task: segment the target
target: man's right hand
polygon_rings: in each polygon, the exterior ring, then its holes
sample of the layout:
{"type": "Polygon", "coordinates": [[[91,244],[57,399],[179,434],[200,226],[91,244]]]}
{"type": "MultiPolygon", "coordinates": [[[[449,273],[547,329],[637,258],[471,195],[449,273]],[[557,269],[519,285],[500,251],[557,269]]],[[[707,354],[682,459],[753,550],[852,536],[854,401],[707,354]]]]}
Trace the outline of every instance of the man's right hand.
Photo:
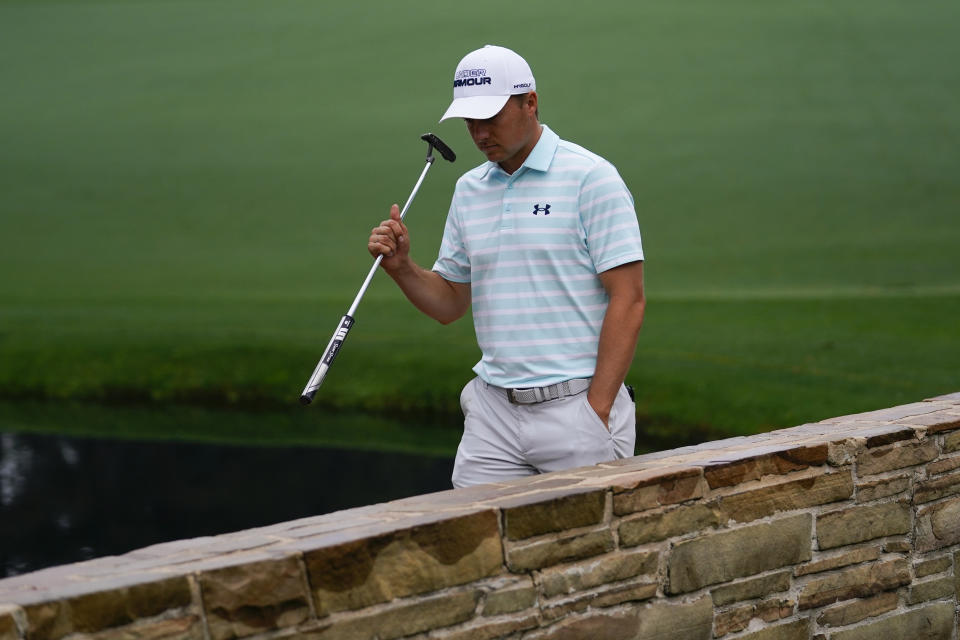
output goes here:
{"type": "Polygon", "coordinates": [[[368,251],[375,258],[383,254],[382,266],[389,272],[400,266],[408,259],[410,246],[408,230],[401,219],[399,205],[393,204],[390,210],[390,218],[382,222],[376,227],[372,229],[368,244],[368,251]]]}
{"type": "Polygon", "coordinates": [[[447,281],[436,272],[424,269],[415,264],[409,255],[410,243],[408,230],[401,220],[399,206],[395,203],[390,210],[390,217],[372,230],[368,243],[368,250],[373,257],[384,256],[381,265],[413,304],[425,314],[445,324],[462,317],[469,308],[471,292],[470,284],[447,281]]]}

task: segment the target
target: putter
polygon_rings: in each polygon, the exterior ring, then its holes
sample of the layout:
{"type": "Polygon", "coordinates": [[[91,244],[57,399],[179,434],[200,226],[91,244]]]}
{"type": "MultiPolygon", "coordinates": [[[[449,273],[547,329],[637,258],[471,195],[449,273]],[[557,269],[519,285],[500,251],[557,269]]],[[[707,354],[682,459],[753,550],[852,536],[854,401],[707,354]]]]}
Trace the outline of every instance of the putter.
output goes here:
{"type": "MultiPolygon", "coordinates": [[[[311,403],[354,323],[354,314],[372,279],[383,258],[383,253],[376,259],[347,313],[342,317],[321,358],[300,397],[300,402],[306,405],[311,403]]],[[[435,148],[444,159],[450,162],[454,162],[456,158],[455,153],[433,133],[427,133],[420,136],[428,145],[426,164],[404,206],[400,215],[402,221],[435,159],[432,154],[435,148]]]]}

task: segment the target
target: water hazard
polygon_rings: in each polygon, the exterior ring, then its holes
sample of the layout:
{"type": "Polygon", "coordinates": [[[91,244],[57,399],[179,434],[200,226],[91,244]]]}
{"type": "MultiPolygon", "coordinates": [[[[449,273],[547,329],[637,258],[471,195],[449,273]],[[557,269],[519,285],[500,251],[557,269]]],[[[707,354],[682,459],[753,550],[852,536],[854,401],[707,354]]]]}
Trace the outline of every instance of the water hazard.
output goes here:
{"type": "Polygon", "coordinates": [[[450,488],[451,457],[302,446],[247,446],[69,437],[0,431],[0,577],[7,577],[45,567],[125,552],[159,542],[222,533],[450,488]]]}

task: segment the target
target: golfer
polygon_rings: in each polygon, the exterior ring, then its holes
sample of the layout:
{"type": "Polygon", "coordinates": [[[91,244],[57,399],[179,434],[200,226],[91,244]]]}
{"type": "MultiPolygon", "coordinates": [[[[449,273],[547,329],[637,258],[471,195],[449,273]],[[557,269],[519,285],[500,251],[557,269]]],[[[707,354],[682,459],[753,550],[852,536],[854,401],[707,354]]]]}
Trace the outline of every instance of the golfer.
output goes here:
{"type": "Polygon", "coordinates": [[[488,161],[463,175],[457,182],[445,226],[439,255],[431,271],[416,265],[409,256],[410,236],[394,204],[389,218],[373,229],[367,246],[412,303],[425,314],[445,324],[461,318],[471,307],[482,358],[474,368],[476,375],[460,393],[465,425],[452,477],[455,488],[593,464],[634,455],[635,410],[631,392],[624,385],[644,316],[643,251],[633,200],[618,172],[606,159],[563,139],[539,121],[538,96],[531,68],[520,55],[504,47],[488,46],[465,55],[454,72],[453,101],[441,120],[462,117],[473,140],[488,161]]]}

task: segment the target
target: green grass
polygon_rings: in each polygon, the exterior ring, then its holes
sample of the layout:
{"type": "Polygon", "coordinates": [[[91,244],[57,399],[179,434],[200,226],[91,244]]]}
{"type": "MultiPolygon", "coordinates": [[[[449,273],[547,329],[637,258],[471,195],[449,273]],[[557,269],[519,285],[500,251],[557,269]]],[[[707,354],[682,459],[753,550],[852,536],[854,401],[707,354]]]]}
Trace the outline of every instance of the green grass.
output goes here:
{"type": "Polygon", "coordinates": [[[264,410],[209,408],[166,403],[162,406],[105,406],[88,403],[21,402],[0,404],[3,430],[125,440],[206,442],[269,446],[314,446],[398,452],[432,456],[453,457],[460,435],[446,424],[426,419],[398,421],[356,412],[303,412],[295,408],[264,410]]]}
{"type": "MultiPolygon", "coordinates": [[[[954,115],[960,99],[960,43],[954,33],[960,14],[957,2],[842,1],[608,2],[590,7],[568,2],[488,3],[483,16],[446,2],[344,3],[155,0],[132,2],[0,2],[0,314],[0,396],[19,400],[277,409],[295,400],[367,270],[366,235],[392,202],[404,200],[422,166],[421,133],[432,129],[460,153],[457,164],[436,163],[409,216],[417,261],[432,263],[455,178],[481,160],[459,122],[435,123],[449,101],[449,77],[460,55],[487,42],[511,45],[528,58],[537,76],[543,122],[615,162],[634,194],[647,254],[648,318],[629,380],[639,388],[639,416],[651,443],[746,433],[919,399],[960,389],[960,223],[960,121],[954,115]]],[[[469,319],[444,328],[417,314],[382,274],[359,309],[356,326],[310,413],[354,411],[446,421],[457,431],[457,394],[478,356],[469,319]]],[[[277,418],[276,439],[297,438],[310,429],[277,418]]],[[[192,431],[226,435],[196,419],[192,431]]]]}

